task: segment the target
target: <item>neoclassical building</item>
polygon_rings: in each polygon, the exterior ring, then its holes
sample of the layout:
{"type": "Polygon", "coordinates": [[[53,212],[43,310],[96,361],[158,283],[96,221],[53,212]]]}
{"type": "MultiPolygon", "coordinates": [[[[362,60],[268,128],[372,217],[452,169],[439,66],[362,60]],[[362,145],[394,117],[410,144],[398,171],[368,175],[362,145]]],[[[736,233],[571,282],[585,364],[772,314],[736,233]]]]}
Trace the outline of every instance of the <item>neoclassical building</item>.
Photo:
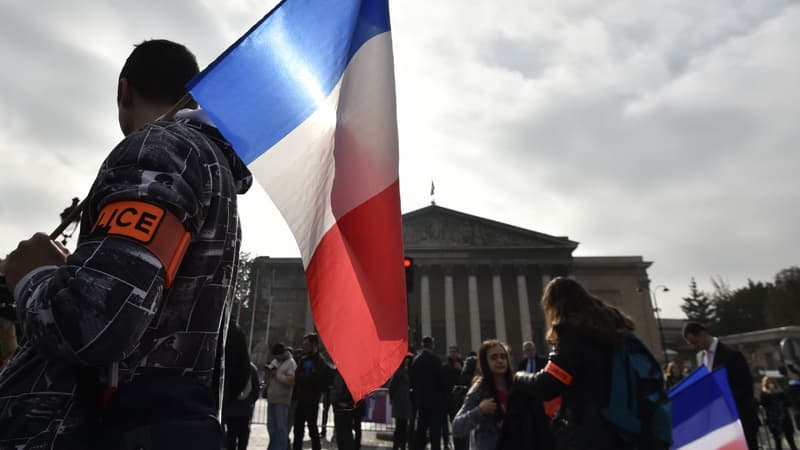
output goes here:
{"type": "MultiPolygon", "coordinates": [[[[433,205],[403,215],[405,255],[413,260],[413,288],[408,297],[409,339],[416,345],[423,335],[433,336],[442,355],[450,344],[458,345],[463,354],[476,349],[484,339],[497,338],[510,344],[515,358],[521,356],[521,342],[528,340],[536,342],[540,353],[548,353],[544,338],[546,328],[539,302],[544,286],[555,276],[573,277],[591,291],[626,311],[637,322],[637,333],[656,355],[661,354],[658,331],[650,298],[647,268],[651,265],[639,256],[612,256],[578,257],[572,255],[579,243],[562,236],[552,236],[433,205]]],[[[279,341],[298,346],[304,333],[313,329],[302,265],[299,258],[278,258],[260,257],[255,260],[254,280],[258,285],[255,311],[249,308],[240,310],[239,321],[246,334],[250,334],[255,360],[272,343],[279,341]]]]}

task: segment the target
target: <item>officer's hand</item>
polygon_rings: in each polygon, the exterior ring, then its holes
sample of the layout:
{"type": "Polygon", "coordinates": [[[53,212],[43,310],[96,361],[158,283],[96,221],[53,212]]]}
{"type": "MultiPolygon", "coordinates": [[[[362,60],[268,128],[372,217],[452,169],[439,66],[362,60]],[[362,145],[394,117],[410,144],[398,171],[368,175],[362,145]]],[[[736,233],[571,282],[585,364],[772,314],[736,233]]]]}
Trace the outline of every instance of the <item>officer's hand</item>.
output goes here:
{"type": "Polygon", "coordinates": [[[478,408],[482,415],[489,415],[495,413],[497,408],[497,404],[494,399],[484,399],[479,404],[478,408]]]}
{"type": "Polygon", "coordinates": [[[51,240],[47,234],[41,233],[36,233],[30,239],[20,242],[16,250],[12,251],[7,257],[5,268],[6,281],[9,288],[13,291],[16,285],[22,277],[35,268],[47,265],[55,265],[59,266],[64,264],[69,251],[59,243],[51,240]]]}

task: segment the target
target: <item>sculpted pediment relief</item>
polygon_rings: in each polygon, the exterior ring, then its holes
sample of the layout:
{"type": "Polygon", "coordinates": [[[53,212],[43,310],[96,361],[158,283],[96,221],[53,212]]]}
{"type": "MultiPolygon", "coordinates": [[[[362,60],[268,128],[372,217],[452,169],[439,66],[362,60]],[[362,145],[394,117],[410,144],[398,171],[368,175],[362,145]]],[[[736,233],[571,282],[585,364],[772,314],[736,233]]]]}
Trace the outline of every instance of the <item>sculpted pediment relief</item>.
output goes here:
{"type": "Polygon", "coordinates": [[[404,241],[407,246],[424,247],[444,247],[459,248],[494,247],[557,248],[573,248],[578,244],[565,238],[551,236],[485,219],[436,206],[432,206],[403,215],[403,222],[404,241]]]}

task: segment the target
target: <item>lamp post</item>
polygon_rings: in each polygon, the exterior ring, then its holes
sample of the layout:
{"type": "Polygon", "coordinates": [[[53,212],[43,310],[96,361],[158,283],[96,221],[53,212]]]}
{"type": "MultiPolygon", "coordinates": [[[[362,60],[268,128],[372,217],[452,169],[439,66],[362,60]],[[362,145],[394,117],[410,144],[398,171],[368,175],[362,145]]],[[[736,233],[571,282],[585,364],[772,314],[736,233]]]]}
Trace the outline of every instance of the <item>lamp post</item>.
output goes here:
{"type": "Polygon", "coordinates": [[[663,329],[660,316],[660,309],[658,306],[656,295],[659,290],[662,292],[669,292],[669,288],[663,285],[657,285],[652,291],[653,307],[656,317],[657,325],[659,332],[660,343],[662,347],[663,356],[665,365],[669,362],[664,338],[663,329]]]}
{"type": "MultiPolygon", "coordinates": [[[[663,285],[656,285],[651,291],[653,311],[654,311],[657,323],[659,334],[660,343],[662,347],[663,356],[665,365],[669,363],[667,352],[660,315],[660,309],[657,302],[657,292],[669,292],[669,288],[663,285]]],[[[640,288],[636,290],[641,293],[647,290],[640,288]]]]}

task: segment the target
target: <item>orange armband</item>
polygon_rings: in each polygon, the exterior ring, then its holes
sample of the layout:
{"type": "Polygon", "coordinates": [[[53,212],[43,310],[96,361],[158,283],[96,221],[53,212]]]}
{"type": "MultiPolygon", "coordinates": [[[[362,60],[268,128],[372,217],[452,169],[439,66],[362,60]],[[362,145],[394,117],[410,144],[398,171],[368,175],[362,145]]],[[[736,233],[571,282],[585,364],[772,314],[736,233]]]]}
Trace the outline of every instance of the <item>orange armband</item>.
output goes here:
{"type": "Polygon", "coordinates": [[[173,280],[188,247],[191,236],[177,217],[169,211],[155,205],[139,201],[121,201],[107,204],[100,212],[97,220],[92,229],[92,233],[103,232],[109,235],[121,236],[140,243],[159,259],[166,272],[165,287],[169,287],[173,280]]]}
{"type": "Polygon", "coordinates": [[[549,361],[545,367],[544,371],[552,376],[557,380],[568,387],[573,381],[573,376],[553,362],[554,361],[549,361]]]}

